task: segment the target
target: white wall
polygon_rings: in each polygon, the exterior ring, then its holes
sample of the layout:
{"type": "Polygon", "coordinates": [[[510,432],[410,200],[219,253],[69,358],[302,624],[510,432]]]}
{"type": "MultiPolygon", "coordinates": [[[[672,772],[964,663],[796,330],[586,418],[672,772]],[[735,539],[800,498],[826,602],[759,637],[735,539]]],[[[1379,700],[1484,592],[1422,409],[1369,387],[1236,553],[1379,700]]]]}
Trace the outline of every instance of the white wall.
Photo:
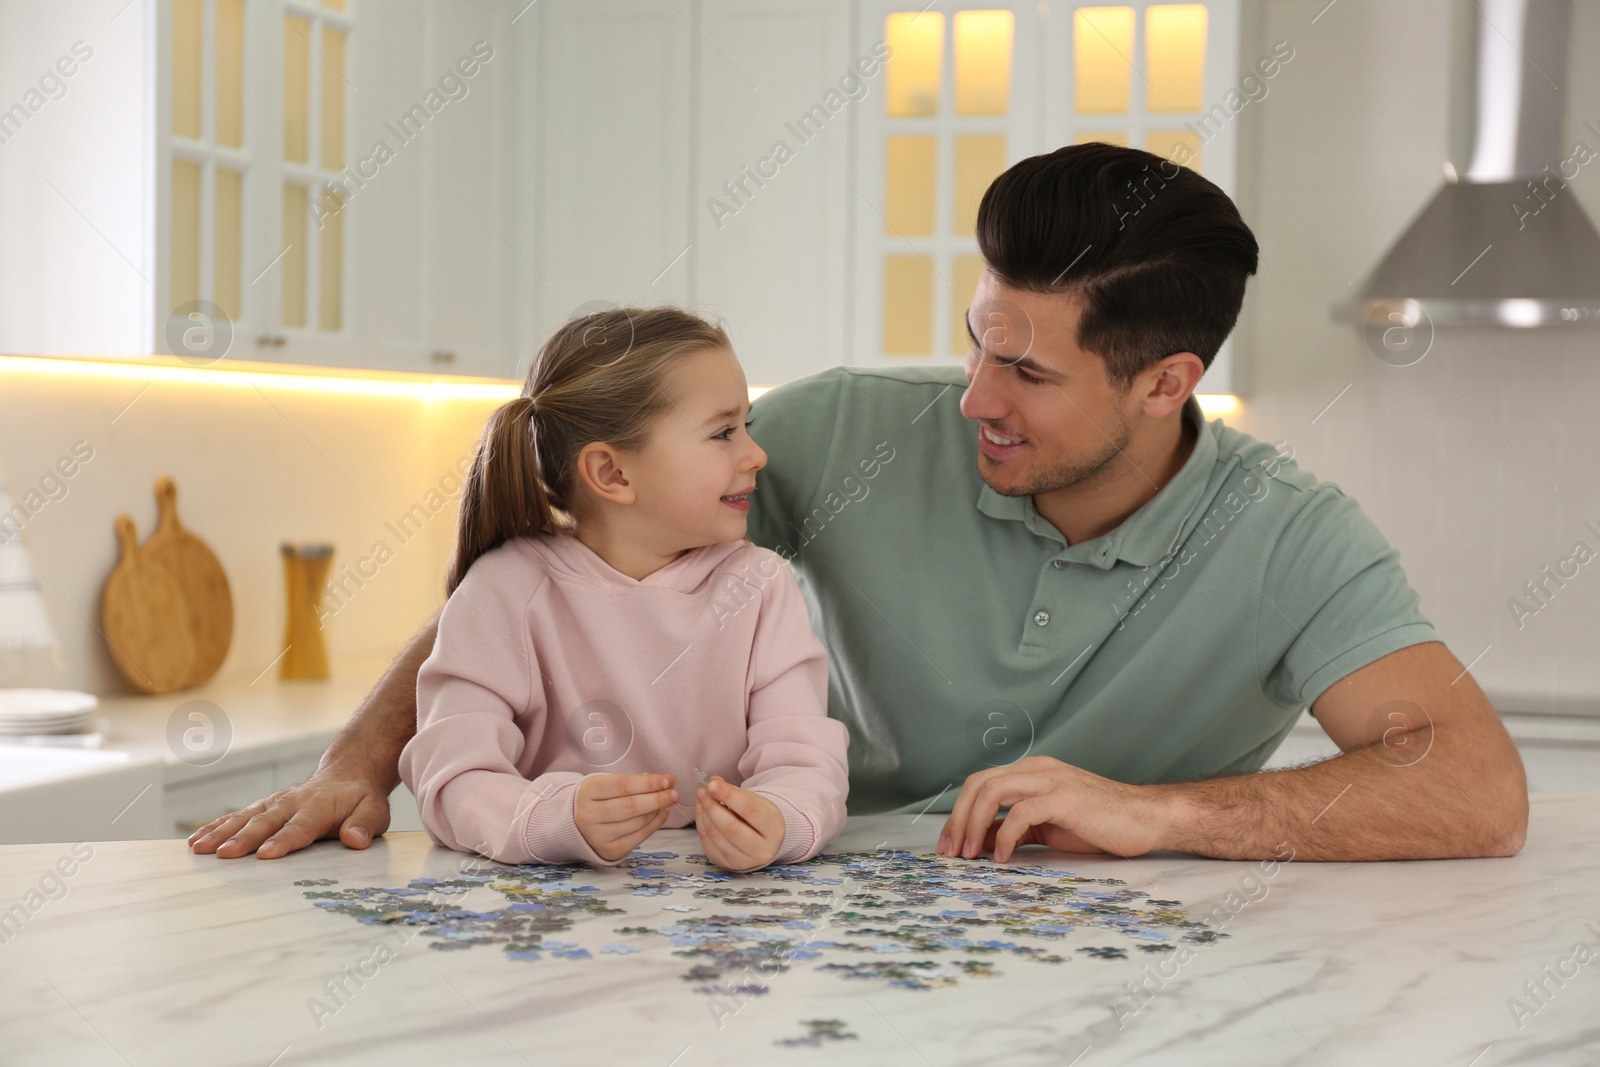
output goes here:
{"type": "MultiPolygon", "coordinates": [[[[1246,407],[1228,421],[1262,438],[1292,442],[1300,464],[1355,496],[1397,548],[1425,611],[1463,663],[1489,648],[1472,672],[1504,709],[1539,710],[1547,703],[1534,692],[1600,697],[1600,560],[1585,568],[1520,630],[1506,604],[1581,539],[1600,551],[1600,538],[1582,529],[1586,520],[1600,527],[1600,423],[1593,412],[1600,389],[1600,332],[1441,331],[1424,360],[1404,369],[1374,359],[1353,327],[1329,321],[1328,305],[1347,296],[1439,185],[1448,149],[1449,4],[1444,0],[1339,0],[1311,24],[1321,6],[1257,1],[1246,10],[1245,62],[1285,39],[1297,52],[1263,99],[1244,108],[1242,175],[1240,206],[1262,246],[1262,268],[1252,283],[1238,334],[1246,407]],[[1325,415],[1317,415],[1348,383],[1352,387],[1325,415]]],[[[1578,0],[1570,48],[1568,137],[1600,150],[1600,141],[1582,122],[1600,119],[1600,70],[1589,60],[1600,46],[1600,3],[1578,0]]],[[[1593,219],[1600,219],[1600,166],[1591,166],[1569,186],[1593,219]]]]}

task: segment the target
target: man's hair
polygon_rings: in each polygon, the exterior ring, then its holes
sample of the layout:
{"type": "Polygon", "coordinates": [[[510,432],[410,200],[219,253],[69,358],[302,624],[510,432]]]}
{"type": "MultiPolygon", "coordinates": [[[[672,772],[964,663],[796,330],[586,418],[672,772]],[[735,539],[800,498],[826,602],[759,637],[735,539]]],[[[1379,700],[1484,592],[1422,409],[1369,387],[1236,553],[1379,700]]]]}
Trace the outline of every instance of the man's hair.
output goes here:
{"type": "Polygon", "coordinates": [[[1124,392],[1138,374],[1171,353],[1193,352],[1207,368],[1237,321],[1248,276],[1256,273],[1259,246],[1231,200],[1214,184],[1193,171],[1148,152],[1096,142],[1070,146],[1019,161],[987,188],[977,212],[976,237],[986,265],[1009,287],[1040,293],[1072,293],[1083,302],[1076,343],[1103,358],[1108,379],[1124,392]]]}

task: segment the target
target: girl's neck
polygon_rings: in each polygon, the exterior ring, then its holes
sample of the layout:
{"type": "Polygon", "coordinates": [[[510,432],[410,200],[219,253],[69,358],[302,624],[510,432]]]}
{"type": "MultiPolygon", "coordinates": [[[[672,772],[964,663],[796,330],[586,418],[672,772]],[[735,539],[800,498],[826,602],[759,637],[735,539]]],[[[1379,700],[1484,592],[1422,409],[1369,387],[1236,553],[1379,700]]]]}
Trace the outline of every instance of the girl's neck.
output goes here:
{"type": "Polygon", "coordinates": [[[640,539],[623,531],[611,529],[594,517],[577,523],[574,534],[580,541],[614,569],[637,581],[641,581],[683,554],[682,550],[666,555],[640,543],[640,539]]]}

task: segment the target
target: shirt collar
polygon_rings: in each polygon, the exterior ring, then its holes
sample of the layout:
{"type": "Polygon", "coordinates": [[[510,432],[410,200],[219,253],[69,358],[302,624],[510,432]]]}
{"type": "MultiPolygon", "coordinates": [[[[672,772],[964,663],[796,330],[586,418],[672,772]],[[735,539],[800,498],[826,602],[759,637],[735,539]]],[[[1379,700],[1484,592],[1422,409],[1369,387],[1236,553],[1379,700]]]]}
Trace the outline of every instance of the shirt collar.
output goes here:
{"type": "Polygon", "coordinates": [[[1030,532],[1065,546],[1057,558],[1109,569],[1120,559],[1139,566],[1149,566],[1164,560],[1174,551],[1183,532],[1205,493],[1218,453],[1215,435],[1204,417],[1196,398],[1192,394],[1184,404],[1181,417],[1198,431],[1194,448],[1179,472],[1149,501],[1107,534],[1067,547],[1064,535],[1038,513],[1031,496],[1010,497],[999,494],[984,482],[977,498],[977,510],[995,519],[1022,521],[1030,532]]]}

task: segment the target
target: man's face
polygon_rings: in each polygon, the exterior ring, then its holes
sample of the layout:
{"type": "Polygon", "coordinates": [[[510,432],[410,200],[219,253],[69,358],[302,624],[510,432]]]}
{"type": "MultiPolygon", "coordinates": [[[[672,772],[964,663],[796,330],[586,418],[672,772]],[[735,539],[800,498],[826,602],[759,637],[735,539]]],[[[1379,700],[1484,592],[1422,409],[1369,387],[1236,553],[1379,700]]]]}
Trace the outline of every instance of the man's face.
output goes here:
{"type": "Polygon", "coordinates": [[[982,275],[966,319],[972,342],[963,368],[969,384],[960,402],[962,414],[978,423],[980,475],[993,490],[1007,496],[1037,495],[1076,485],[1086,486],[1117,478],[1130,437],[1127,406],[1129,393],[1115,389],[1107,378],[1102,358],[1077,346],[1077,326],[1081,309],[1077,297],[1064,294],[1039,294],[1006,287],[987,269],[982,275]]]}

